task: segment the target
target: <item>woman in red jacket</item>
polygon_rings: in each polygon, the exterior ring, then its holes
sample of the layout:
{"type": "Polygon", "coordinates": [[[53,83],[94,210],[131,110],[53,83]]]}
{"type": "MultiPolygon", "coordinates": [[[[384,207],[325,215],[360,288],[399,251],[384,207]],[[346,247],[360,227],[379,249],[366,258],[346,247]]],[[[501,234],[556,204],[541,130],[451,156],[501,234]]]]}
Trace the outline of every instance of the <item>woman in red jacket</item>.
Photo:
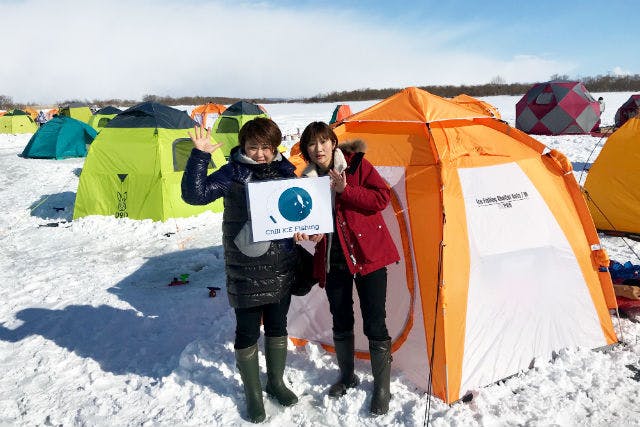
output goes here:
{"type": "Polygon", "coordinates": [[[330,176],[334,199],[335,232],[326,236],[298,234],[294,237],[298,241],[308,239],[317,242],[314,260],[314,274],[326,291],[333,320],[333,336],[337,359],[341,374],[338,381],[329,388],[329,395],[334,398],[344,395],[347,389],[358,385],[359,379],[354,373],[354,320],[352,292],[354,282],[359,296],[365,334],[368,338],[374,384],[374,389],[370,412],[377,415],[388,412],[390,396],[391,341],[386,325],[387,265],[399,261],[399,255],[381,213],[389,203],[390,189],[369,161],[364,158],[364,143],[360,141],[338,145],[337,137],[331,128],[324,122],[313,122],[306,127],[301,136],[300,145],[301,152],[308,165],[302,176],[330,176]]]}

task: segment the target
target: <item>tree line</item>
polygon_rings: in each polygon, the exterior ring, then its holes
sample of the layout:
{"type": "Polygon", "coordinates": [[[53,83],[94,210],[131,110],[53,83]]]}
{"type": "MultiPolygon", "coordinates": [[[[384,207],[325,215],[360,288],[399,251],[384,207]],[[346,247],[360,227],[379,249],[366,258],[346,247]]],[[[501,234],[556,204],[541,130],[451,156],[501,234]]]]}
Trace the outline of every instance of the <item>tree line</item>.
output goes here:
{"type": "MultiPolygon", "coordinates": [[[[257,104],[283,102],[290,103],[322,103],[377,100],[386,98],[398,92],[404,88],[386,88],[380,89],[366,88],[347,91],[337,91],[319,94],[306,98],[242,98],[211,96],[190,96],[176,97],[152,95],[143,95],[142,102],[152,101],[168,105],[200,105],[209,102],[228,105],[243,100],[257,104]]],[[[433,85],[419,86],[419,88],[442,97],[453,97],[463,93],[475,97],[502,95],[523,95],[534,83],[505,83],[503,78],[495,76],[490,83],[477,85],[433,85]]],[[[601,75],[571,79],[566,75],[553,74],[549,80],[575,80],[583,82],[590,92],[633,92],[640,91],[640,74],[628,75],[601,75]]],[[[138,104],[141,100],[117,99],[95,99],[91,100],[72,99],[59,102],[56,105],[66,105],[72,103],[83,103],[91,106],[102,107],[109,105],[127,107],[138,104]]],[[[10,96],[0,94],[0,109],[24,108],[35,104],[27,104],[15,103],[10,96]]]]}

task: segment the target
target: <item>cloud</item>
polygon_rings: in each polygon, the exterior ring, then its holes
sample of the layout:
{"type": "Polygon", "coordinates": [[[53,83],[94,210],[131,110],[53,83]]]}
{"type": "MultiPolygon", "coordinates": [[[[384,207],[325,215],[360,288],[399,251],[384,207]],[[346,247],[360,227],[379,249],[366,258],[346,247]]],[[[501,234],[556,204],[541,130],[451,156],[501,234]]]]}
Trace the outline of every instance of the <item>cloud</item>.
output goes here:
{"type": "Polygon", "coordinates": [[[634,74],[630,71],[622,68],[623,67],[615,66],[611,72],[612,75],[617,76],[624,76],[630,75],[634,74]]]}
{"type": "Polygon", "coordinates": [[[3,40],[13,40],[4,46],[3,56],[12,59],[0,69],[1,93],[23,102],[52,102],[73,99],[140,99],[146,94],[177,96],[301,97],[336,91],[364,88],[401,87],[415,85],[487,83],[498,75],[508,82],[542,81],[555,73],[566,73],[574,65],[534,56],[515,56],[503,60],[477,51],[465,51],[463,41],[481,29],[470,26],[411,29],[382,27],[349,10],[336,12],[326,9],[291,10],[264,3],[146,0],[136,1],[112,0],[108,2],[69,0],[26,0],[0,4],[3,23],[0,34],[3,40]]]}

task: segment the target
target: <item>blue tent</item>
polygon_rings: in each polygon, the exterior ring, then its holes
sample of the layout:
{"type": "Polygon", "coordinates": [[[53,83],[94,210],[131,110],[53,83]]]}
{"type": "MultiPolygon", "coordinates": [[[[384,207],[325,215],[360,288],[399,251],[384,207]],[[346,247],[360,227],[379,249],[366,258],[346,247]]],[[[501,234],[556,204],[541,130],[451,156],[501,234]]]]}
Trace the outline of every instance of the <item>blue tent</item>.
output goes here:
{"type": "Polygon", "coordinates": [[[41,127],[31,138],[22,153],[22,156],[28,158],[49,158],[62,159],[72,157],[86,157],[87,151],[87,144],[91,143],[97,134],[96,130],[81,121],[65,116],[56,116],[41,127]]]}

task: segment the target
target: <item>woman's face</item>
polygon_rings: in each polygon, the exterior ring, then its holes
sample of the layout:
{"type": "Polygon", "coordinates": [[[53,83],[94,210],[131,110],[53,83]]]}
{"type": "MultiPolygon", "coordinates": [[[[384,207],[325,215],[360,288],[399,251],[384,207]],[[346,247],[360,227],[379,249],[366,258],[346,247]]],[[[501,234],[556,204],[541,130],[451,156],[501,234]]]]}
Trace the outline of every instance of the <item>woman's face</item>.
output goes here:
{"type": "Polygon", "coordinates": [[[333,152],[333,142],[329,139],[322,140],[318,140],[310,142],[307,148],[308,154],[311,161],[317,165],[322,169],[328,169],[331,164],[332,160],[333,152]]]}
{"type": "Polygon", "coordinates": [[[258,163],[270,163],[274,159],[275,155],[274,150],[270,146],[266,145],[260,145],[257,141],[248,140],[245,144],[244,151],[247,156],[253,160],[258,163]]]}

